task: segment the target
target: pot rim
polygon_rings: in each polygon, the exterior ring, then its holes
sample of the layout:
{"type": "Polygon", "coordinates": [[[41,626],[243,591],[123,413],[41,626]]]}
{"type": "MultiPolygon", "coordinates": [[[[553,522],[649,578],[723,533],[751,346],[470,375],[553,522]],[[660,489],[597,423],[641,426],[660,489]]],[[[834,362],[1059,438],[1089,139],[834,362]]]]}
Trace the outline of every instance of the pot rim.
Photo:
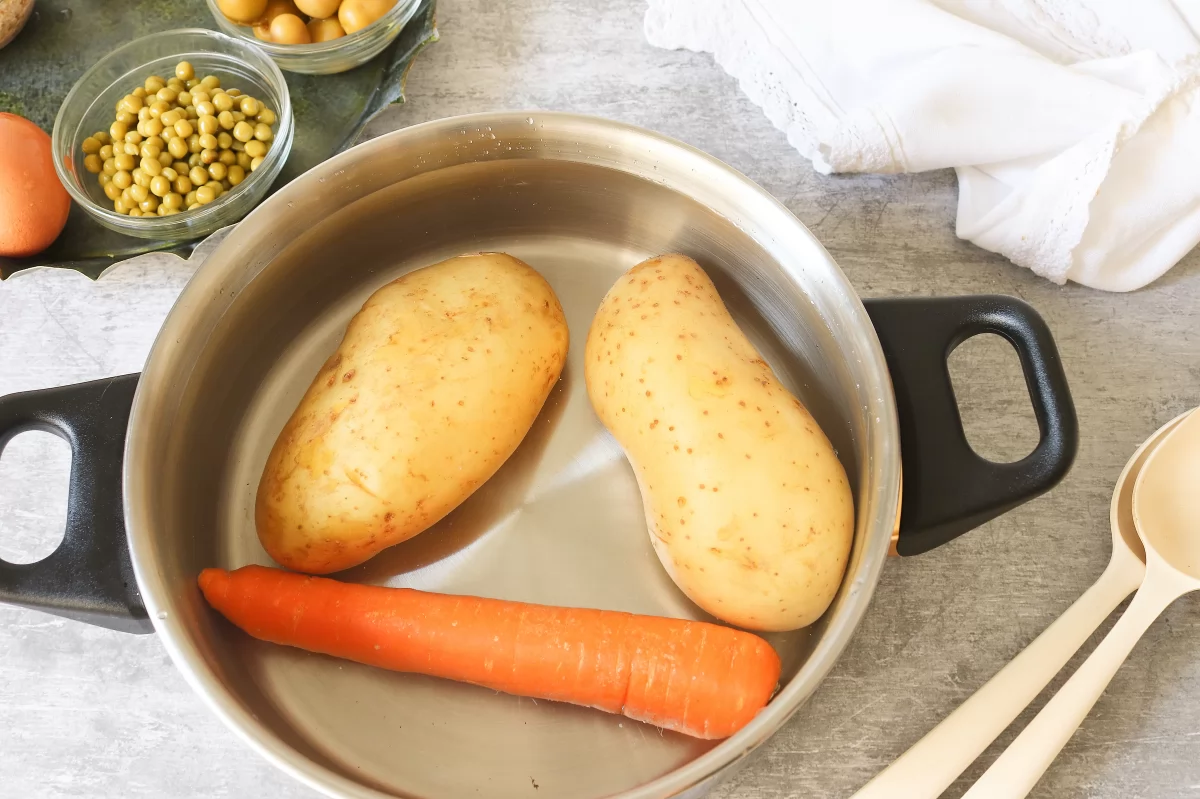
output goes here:
{"type": "MultiPolygon", "coordinates": [[[[146,464],[150,422],[173,410],[163,408],[168,386],[188,379],[179,373],[174,355],[192,330],[192,316],[232,283],[241,285],[251,280],[245,261],[227,256],[245,242],[264,239],[259,221],[350,165],[392,148],[402,148],[426,138],[454,136],[461,129],[505,125],[530,120],[566,139],[582,128],[621,141],[625,150],[636,149],[650,156],[611,164],[629,173],[667,185],[694,198],[688,188],[709,184],[720,185],[723,204],[754,220],[753,234],[773,254],[784,272],[791,276],[802,262],[806,269],[822,269],[822,289],[837,296],[841,319],[826,319],[842,341],[843,351],[855,351],[862,360],[865,427],[854,546],[841,590],[824,618],[828,625],[806,661],[751,723],[700,756],[655,779],[618,795],[623,799],[656,799],[674,796],[708,782],[743,759],[782,727],[823,681],[845,649],[867,610],[887,555],[899,512],[900,467],[899,426],[891,379],[876,331],[859,297],[840,268],[816,238],[781,202],[737,170],[690,145],[643,128],[590,115],[535,111],[468,114],[431,121],[385,134],[356,146],[314,167],[263,202],[209,254],[172,307],[150,352],[133,403],[125,449],[123,491],[127,537],[134,570],[147,611],[174,664],[212,711],[254,750],[293,778],[326,795],[359,799],[392,799],[397,795],[370,788],[320,764],[288,744],[236,700],[202,656],[184,620],[166,611],[171,594],[180,589],[166,581],[159,567],[152,521],[142,498],[153,490],[153,464],[146,464]],[[654,166],[656,153],[669,153],[687,175],[670,181],[654,166]]],[[[555,160],[572,160],[571,154],[554,154],[555,160]]],[[[573,160],[597,163],[581,155],[573,160]]],[[[729,218],[711,203],[702,203],[729,218]]]]}

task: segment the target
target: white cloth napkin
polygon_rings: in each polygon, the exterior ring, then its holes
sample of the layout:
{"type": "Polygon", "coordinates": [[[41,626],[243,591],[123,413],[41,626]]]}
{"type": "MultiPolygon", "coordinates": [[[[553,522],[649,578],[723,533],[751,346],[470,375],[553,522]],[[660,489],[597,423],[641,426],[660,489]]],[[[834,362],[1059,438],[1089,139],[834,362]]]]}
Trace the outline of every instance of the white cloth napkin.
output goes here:
{"type": "Polygon", "coordinates": [[[1070,280],[1108,291],[1133,291],[1160,277],[1200,240],[1200,0],[650,0],[644,30],[652,45],[709,52],[819,172],[908,172],[954,167],[960,183],[956,234],[1060,284],[1070,280]]]}

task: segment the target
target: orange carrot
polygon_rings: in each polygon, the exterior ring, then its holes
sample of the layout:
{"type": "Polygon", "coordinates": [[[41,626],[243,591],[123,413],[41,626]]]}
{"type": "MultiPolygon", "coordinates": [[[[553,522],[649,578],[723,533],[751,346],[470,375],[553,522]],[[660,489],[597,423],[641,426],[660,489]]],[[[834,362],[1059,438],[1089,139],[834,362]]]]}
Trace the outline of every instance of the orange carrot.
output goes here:
{"type": "Polygon", "coordinates": [[[346,583],[258,566],[246,566],[231,572],[205,568],[198,581],[207,602],[237,626],[256,638],[396,671],[418,673],[470,683],[512,694],[585,705],[704,739],[726,738],[748,723],[770,698],[780,676],[780,659],[769,644],[758,636],[713,624],[608,611],[552,607],[508,601],[346,583]]]}

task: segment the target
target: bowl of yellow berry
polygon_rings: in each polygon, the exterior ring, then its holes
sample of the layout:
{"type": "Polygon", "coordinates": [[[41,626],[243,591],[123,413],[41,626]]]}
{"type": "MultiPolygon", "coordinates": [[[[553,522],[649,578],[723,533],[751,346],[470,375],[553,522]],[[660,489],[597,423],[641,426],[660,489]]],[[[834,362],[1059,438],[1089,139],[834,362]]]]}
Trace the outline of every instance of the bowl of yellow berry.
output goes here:
{"type": "Polygon", "coordinates": [[[127,43],[100,60],[80,78],[64,101],[53,125],[52,144],[57,174],[74,200],[102,225],[127,235],[170,241],[194,240],[241,219],[264,197],[286,161],[293,137],[293,119],[286,81],[276,64],[255,46],[218,32],[200,29],[182,29],[155,34],[127,43]]]}
{"type": "Polygon", "coordinates": [[[379,54],[396,38],[418,10],[420,0],[207,0],[218,26],[226,33],[256,44],[273,58],[283,70],[307,74],[330,74],[346,71],[362,64],[379,54]]]}

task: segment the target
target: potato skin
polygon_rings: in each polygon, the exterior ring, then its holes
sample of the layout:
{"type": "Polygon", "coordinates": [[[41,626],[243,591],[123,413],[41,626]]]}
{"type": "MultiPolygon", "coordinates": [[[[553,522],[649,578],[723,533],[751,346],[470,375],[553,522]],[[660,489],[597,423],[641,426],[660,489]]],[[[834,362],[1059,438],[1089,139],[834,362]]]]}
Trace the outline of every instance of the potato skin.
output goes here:
{"type": "Polygon", "coordinates": [[[261,544],[278,563],[295,571],[322,574],[349,568],[425,530],[461,503],[498,470],[528,432],[563,369],[570,336],[558,298],[543,277],[525,263],[503,253],[464,255],[409,273],[374,293],[350,322],[340,345],[319,372],[279,436],[266,463],[257,494],[256,525],[261,544]]]}
{"type": "Polygon", "coordinates": [[[586,379],[589,396],[599,417],[625,451],[638,478],[653,546],[671,577],[688,597],[715,617],[743,628],[766,631],[792,630],[812,624],[826,610],[840,586],[852,542],[854,509],[847,477],[829,441],[802,403],[784,388],[727,311],[710,279],[694,261],[679,254],[646,260],[622,276],[605,297],[592,323],[586,346],[586,379]]]}

